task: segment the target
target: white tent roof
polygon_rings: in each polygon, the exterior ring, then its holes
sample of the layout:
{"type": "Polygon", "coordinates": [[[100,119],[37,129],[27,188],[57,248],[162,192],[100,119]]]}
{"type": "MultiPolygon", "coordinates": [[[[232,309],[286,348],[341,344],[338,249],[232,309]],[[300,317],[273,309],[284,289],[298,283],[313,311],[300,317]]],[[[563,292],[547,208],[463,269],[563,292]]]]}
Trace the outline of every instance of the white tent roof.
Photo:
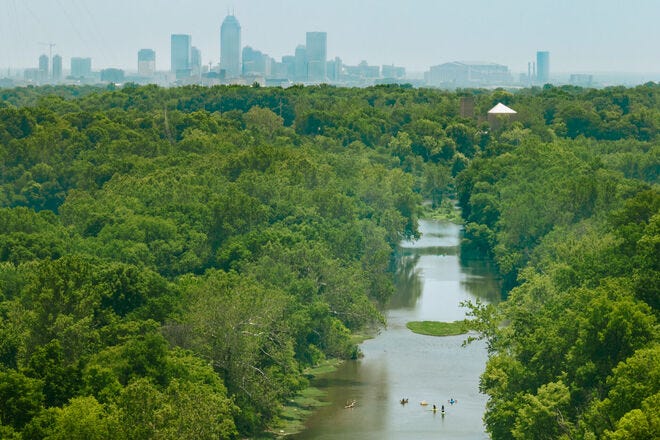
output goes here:
{"type": "Polygon", "coordinates": [[[517,114],[517,112],[501,103],[499,103],[487,112],[490,114],[517,114]]]}

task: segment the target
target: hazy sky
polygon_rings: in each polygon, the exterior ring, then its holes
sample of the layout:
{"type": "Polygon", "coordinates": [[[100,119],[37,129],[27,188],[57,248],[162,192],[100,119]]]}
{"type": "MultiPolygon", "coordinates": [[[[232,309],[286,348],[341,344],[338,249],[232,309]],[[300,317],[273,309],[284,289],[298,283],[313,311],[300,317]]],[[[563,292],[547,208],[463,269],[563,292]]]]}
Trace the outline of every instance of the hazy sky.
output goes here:
{"type": "Polygon", "coordinates": [[[195,46],[201,49],[205,64],[219,62],[219,27],[228,11],[233,10],[242,27],[242,43],[267,53],[279,61],[282,55],[292,54],[297,44],[304,44],[306,31],[326,31],[328,35],[328,57],[340,56],[345,64],[357,64],[363,59],[374,65],[393,64],[405,66],[408,71],[426,71],[429,66],[457,60],[490,61],[508,65],[513,72],[524,72],[538,49],[551,51],[551,72],[605,71],[628,72],[660,72],[660,0],[302,0],[0,0],[0,67],[36,67],[39,54],[48,52],[47,42],[58,44],[52,52],[62,54],[66,70],[71,56],[89,56],[93,58],[93,68],[118,67],[135,70],[139,48],[153,48],[157,52],[157,69],[170,69],[169,40],[171,33],[190,33],[195,46]]]}

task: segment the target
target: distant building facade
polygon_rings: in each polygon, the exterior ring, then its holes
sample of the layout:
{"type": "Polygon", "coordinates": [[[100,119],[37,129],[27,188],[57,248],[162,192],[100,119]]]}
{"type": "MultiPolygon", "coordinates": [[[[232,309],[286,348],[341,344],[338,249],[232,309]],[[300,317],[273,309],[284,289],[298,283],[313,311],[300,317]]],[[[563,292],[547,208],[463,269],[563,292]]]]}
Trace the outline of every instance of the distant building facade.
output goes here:
{"type": "Polygon", "coordinates": [[[491,85],[504,85],[512,82],[512,76],[507,66],[493,63],[473,62],[451,62],[431,67],[429,72],[425,74],[426,83],[431,86],[446,87],[473,87],[491,85]]]}
{"type": "Polygon", "coordinates": [[[243,66],[242,71],[242,76],[269,76],[271,72],[271,59],[268,55],[263,53],[248,46],[243,48],[242,55],[243,66]]]}
{"type": "Polygon", "coordinates": [[[25,81],[32,82],[36,83],[41,82],[41,76],[42,78],[41,71],[37,68],[28,68],[23,71],[24,79],[25,81]]]}
{"type": "Polygon", "coordinates": [[[327,61],[326,66],[326,72],[328,80],[332,82],[336,82],[339,81],[343,73],[343,63],[340,57],[335,57],[334,60],[327,61]]]}
{"type": "Polygon", "coordinates": [[[221,37],[220,69],[225,71],[225,75],[229,78],[241,75],[241,27],[236,17],[232,15],[228,15],[223,22],[221,26],[221,37]]]}
{"type": "Polygon", "coordinates": [[[202,70],[202,57],[201,50],[193,46],[191,49],[191,75],[195,77],[201,76],[202,70]]]}
{"type": "MultiPolygon", "coordinates": [[[[365,83],[365,80],[371,80],[376,79],[380,77],[380,66],[374,66],[368,65],[367,61],[362,61],[356,66],[343,66],[343,70],[345,75],[344,79],[350,82],[361,83],[365,83]]],[[[367,81],[368,84],[371,81],[367,81]]]]}
{"type": "Polygon", "coordinates": [[[70,63],[70,74],[72,78],[81,79],[88,78],[92,76],[92,59],[90,58],[72,57],[70,63]]]}
{"type": "Polygon", "coordinates": [[[191,75],[191,52],[192,48],[191,41],[191,36],[186,34],[173,34],[171,37],[171,71],[176,75],[177,79],[188,77],[191,75]]]}
{"type": "Polygon", "coordinates": [[[125,74],[124,70],[116,68],[109,68],[101,70],[100,77],[101,81],[115,84],[119,84],[124,82],[125,78],[125,74]]]}
{"type": "Polygon", "coordinates": [[[381,69],[382,78],[403,79],[406,73],[405,67],[401,67],[392,65],[383,65],[381,69]]]}
{"type": "Polygon", "coordinates": [[[312,82],[323,82],[327,80],[326,64],[327,60],[327,32],[306,32],[306,52],[307,60],[308,80],[312,82]]]}
{"type": "Polygon", "coordinates": [[[63,77],[63,63],[61,55],[55,54],[52,59],[52,80],[55,82],[60,82],[63,77]]]}
{"type": "Polygon", "coordinates": [[[307,53],[306,46],[300,45],[296,47],[294,59],[295,59],[295,75],[294,79],[297,81],[306,81],[308,78],[308,74],[307,53]]]}
{"type": "Polygon", "coordinates": [[[537,54],[536,68],[537,70],[537,82],[541,84],[547,84],[550,80],[550,53],[547,51],[538,51],[537,54]]]}
{"type": "Polygon", "coordinates": [[[139,76],[144,77],[151,77],[155,75],[155,70],[156,54],[154,50],[150,49],[141,49],[138,53],[138,72],[139,76]]]}
{"type": "Polygon", "coordinates": [[[296,60],[295,56],[289,55],[282,57],[281,63],[283,67],[283,71],[285,72],[285,77],[291,80],[296,79],[296,60]]]}
{"type": "Polygon", "coordinates": [[[44,81],[48,78],[49,70],[49,57],[44,54],[39,57],[39,67],[38,67],[40,74],[41,79],[39,80],[44,81]]]}

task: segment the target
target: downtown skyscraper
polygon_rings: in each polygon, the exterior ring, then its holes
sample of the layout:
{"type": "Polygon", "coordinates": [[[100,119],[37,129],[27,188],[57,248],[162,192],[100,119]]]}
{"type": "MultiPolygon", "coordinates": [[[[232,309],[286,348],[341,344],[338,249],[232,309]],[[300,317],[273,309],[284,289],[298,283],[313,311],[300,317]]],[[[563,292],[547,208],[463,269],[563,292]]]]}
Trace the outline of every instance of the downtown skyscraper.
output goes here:
{"type": "Polygon", "coordinates": [[[63,76],[62,63],[62,58],[59,54],[55,54],[52,59],[52,67],[51,76],[52,80],[56,83],[62,80],[63,76]]]}
{"type": "Polygon", "coordinates": [[[308,80],[312,82],[325,82],[327,79],[326,65],[327,59],[327,32],[306,32],[306,50],[307,66],[308,80]]]}
{"type": "Polygon", "coordinates": [[[191,75],[191,59],[192,53],[191,36],[186,34],[173,34],[171,37],[171,71],[176,74],[177,79],[188,77],[191,75]]]}
{"type": "Polygon", "coordinates": [[[221,26],[221,40],[220,69],[224,71],[227,78],[236,77],[241,76],[241,27],[238,21],[234,15],[228,15],[223,22],[221,26]]]}
{"type": "Polygon", "coordinates": [[[550,53],[547,51],[538,51],[537,54],[536,69],[537,67],[537,82],[542,85],[548,83],[550,79],[550,53]]]}
{"type": "Polygon", "coordinates": [[[156,55],[154,49],[141,49],[138,53],[138,74],[142,77],[152,77],[155,72],[155,68],[156,55]]]}

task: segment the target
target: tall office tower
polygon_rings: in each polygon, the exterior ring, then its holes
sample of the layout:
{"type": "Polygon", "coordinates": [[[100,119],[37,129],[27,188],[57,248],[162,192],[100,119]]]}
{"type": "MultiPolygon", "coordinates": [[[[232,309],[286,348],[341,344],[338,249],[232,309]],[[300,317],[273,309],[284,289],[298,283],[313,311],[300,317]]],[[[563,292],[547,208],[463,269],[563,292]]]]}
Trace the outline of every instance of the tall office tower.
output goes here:
{"type": "Polygon", "coordinates": [[[55,82],[60,82],[62,79],[62,57],[57,54],[53,56],[52,61],[52,80],[55,82]]]}
{"type": "Polygon", "coordinates": [[[322,82],[327,80],[326,76],[327,46],[327,32],[306,32],[306,49],[308,72],[308,80],[315,82],[322,82]]]}
{"type": "Polygon", "coordinates": [[[39,81],[43,82],[47,80],[49,76],[48,74],[49,72],[49,58],[48,56],[44,54],[39,57],[39,81]]]}
{"type": "Polygon", "coordinates": [[[144,77],[152,77],[155,72],[155,59],[156,55],[154,50],[150,49],[141,49],[138,53],[138,72],[139,76],[144,77]]]}
{"type": "Polygon", "coordinates": [[[541,84],[545,84],[549,82],[550,76],[550,56],[548,51],[537,51],[537,60],[536,64],[537,68],[537,81],[541,84]]]}
{"type": "Polygon", "coordinates": [[[176,74],[177,79],[184,78],[190,76],[191,72],[191,36],[186,34],[173,34],[171,37],[171,71],[176,74]]]}
{"type": "Polygon", "coordinates": [[[300,45],[296,47],[294,58],[295,58],[295,74],[294,78],[298,81],[307,81],[308,76],[307,54],[305,45],[300,45]]]}
{"type": "Polygon", "coordinates": [[[334,60],[327,61],[326,66],[326,71],[328,80],[335,82],[339,80],[341,75],[343,65],[342,61],[339,57],[335,57],[334,60]]]}
{"type": "Polygon", "coordinates": [[[202,56],[201,52],[198,48],[193,46],[191,49],[191,72],[192,76],[199,77],[202,72],[202,56]]]}
{"type": "Polygon", "coordinates": [[[236,77],[241,75],[241,27],[237,19],[232,15],[228,15],[223,22],[221,26],[221,42],[220,69],[225,71],[226,77],[236,77]]]}
{"type": "Polygon", "coordinates": [[[295,60],[295,56],[290,55],[282,56],[281,62],[282,66],[283,64],[284,78],[291,80],[294,80],[296,75],[295,70],[296,63],[295,60]]]}
{"type": "Polygon", "coordinates": [[[71,60],[71,76],[75,78],[87,78],[91,76],[91,58],[86,58],[72,57],[71,60]]]}

